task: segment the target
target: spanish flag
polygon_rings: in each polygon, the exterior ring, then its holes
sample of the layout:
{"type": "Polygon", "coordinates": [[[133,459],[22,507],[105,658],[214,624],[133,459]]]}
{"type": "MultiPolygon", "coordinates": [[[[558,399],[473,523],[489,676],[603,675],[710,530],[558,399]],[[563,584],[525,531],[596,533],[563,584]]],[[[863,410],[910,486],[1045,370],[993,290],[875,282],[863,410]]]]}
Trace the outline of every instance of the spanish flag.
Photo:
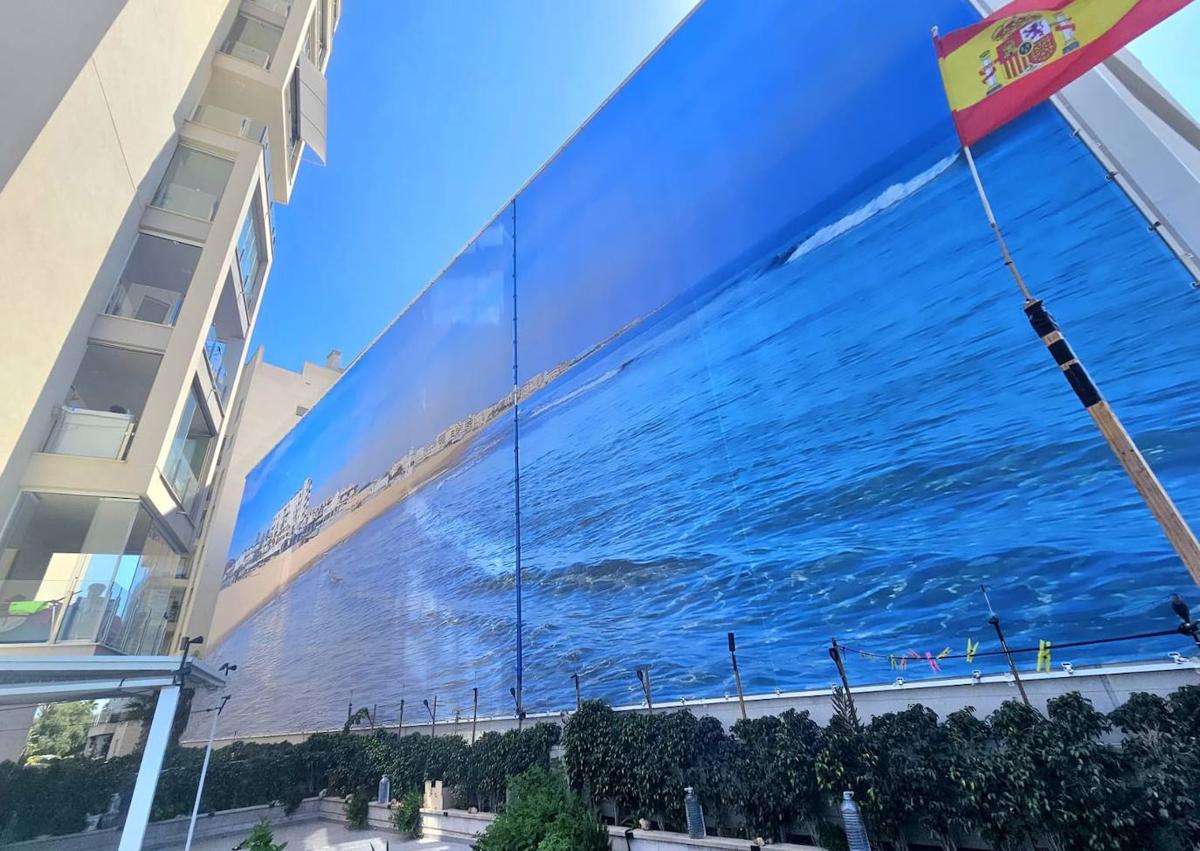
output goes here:
{"type": "Polygon", "coordinates": [[[978,23],[934,38],[942,76],[959,137],[968,146],[1047,98],[1101,62],[1153,26],[1189,4],[1192,0],[1015,0],[978,23]]]}

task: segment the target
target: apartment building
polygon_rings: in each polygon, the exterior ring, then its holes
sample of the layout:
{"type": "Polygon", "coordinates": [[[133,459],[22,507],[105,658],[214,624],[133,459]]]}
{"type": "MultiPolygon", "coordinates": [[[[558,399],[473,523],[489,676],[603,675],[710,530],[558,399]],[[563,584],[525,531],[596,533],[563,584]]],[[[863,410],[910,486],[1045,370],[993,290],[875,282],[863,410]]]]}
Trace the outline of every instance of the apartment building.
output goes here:
{"type": "MultiPolygon", "coordinates": [[[[177,652],[182,635],[204,633],[204,617],[191,618],[214,468],[230,419],[244,359],[274,255],[273,203],[288,203],[302,162],[326,155],[326,70],[341,12],[342,0],[89,0],[7,0],[0,11],[0,275],[4,296],[0,332],[10,349],[0,365],[0,534],[0,657],[158,656],[177,652]]],[[[19,752],[32,709],[0,710],[0,760],[19,752]]]]}

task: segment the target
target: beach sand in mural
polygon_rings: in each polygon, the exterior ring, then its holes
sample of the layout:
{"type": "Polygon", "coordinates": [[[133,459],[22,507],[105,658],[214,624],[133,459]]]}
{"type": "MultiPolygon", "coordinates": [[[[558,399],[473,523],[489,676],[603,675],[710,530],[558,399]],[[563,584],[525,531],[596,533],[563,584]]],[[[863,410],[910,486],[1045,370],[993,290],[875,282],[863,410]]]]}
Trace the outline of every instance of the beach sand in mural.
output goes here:
{"type": "Polygon", "coordinates": [[[210,641],[215,644],[255,613],[313,565],[326,552],[355,533],[396,504],[437,479],[456,465],[481,431],[482,427],[465,435],[463,439],[418,463],[411,473],[398,478],[383,489],[367,497],[305,542],[267,560],[249,575],[223,589],[210,631],[210,641]]]}

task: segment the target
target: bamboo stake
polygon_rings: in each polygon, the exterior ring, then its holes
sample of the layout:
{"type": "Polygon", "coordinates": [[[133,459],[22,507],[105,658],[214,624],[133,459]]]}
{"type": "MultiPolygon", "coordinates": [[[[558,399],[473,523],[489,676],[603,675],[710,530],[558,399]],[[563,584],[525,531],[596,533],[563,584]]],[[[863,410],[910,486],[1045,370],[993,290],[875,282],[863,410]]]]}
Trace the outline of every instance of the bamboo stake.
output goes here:
{"type": "Polygon", "coordinates": [[[964,146],[963,151],[990,226],[995,236],[1005,263],[1025,300],[1024,311],[1035,332],[1046,347],[1155,518],[1195,582],[1200,585],[1200,543],[1112,409],[1093,382],[1041,300],[1034,297],[1013,260],[993,212],[969,146],[964,146]]]}

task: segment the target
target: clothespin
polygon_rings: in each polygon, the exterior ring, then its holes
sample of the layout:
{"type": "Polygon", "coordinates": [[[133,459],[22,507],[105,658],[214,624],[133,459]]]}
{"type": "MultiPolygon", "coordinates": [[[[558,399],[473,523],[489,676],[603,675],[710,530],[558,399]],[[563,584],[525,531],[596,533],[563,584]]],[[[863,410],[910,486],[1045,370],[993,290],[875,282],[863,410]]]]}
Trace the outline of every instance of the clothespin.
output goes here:
{"type": "Polygon", "coordinates": [[[936,658],[928,651],[925,654],[925,658],[934,672],[940,672],[941,668],[936,658]]]}
{"type": "Polygon", "coordinates": [[[896,670],[898,667],[896,654],[892,654],[887,658],[889,658],[890,666],[892,670],[896,670]]]}
{"type": "Polygon", "coordinates": [[[968,637],[965,659],[968,664],[972,663],[975,655],[978,651],[979,645],[979,641],[973,643],[968,637]]]}
{"type": "Polygon", "coordinates": [[[951,649],[947,646],[944,650],[937,654],[936,659],[940,661],[944,659],[951,654],[951,649]]]}
{"type": "Polygon", "coordinates": [[[1040,640],[1037,659],[1037,665],[1036,672],[1043,672],[1043,665],[1045,671],[1049,672],[1051,668],[1051,641],[1040,640]]]}

